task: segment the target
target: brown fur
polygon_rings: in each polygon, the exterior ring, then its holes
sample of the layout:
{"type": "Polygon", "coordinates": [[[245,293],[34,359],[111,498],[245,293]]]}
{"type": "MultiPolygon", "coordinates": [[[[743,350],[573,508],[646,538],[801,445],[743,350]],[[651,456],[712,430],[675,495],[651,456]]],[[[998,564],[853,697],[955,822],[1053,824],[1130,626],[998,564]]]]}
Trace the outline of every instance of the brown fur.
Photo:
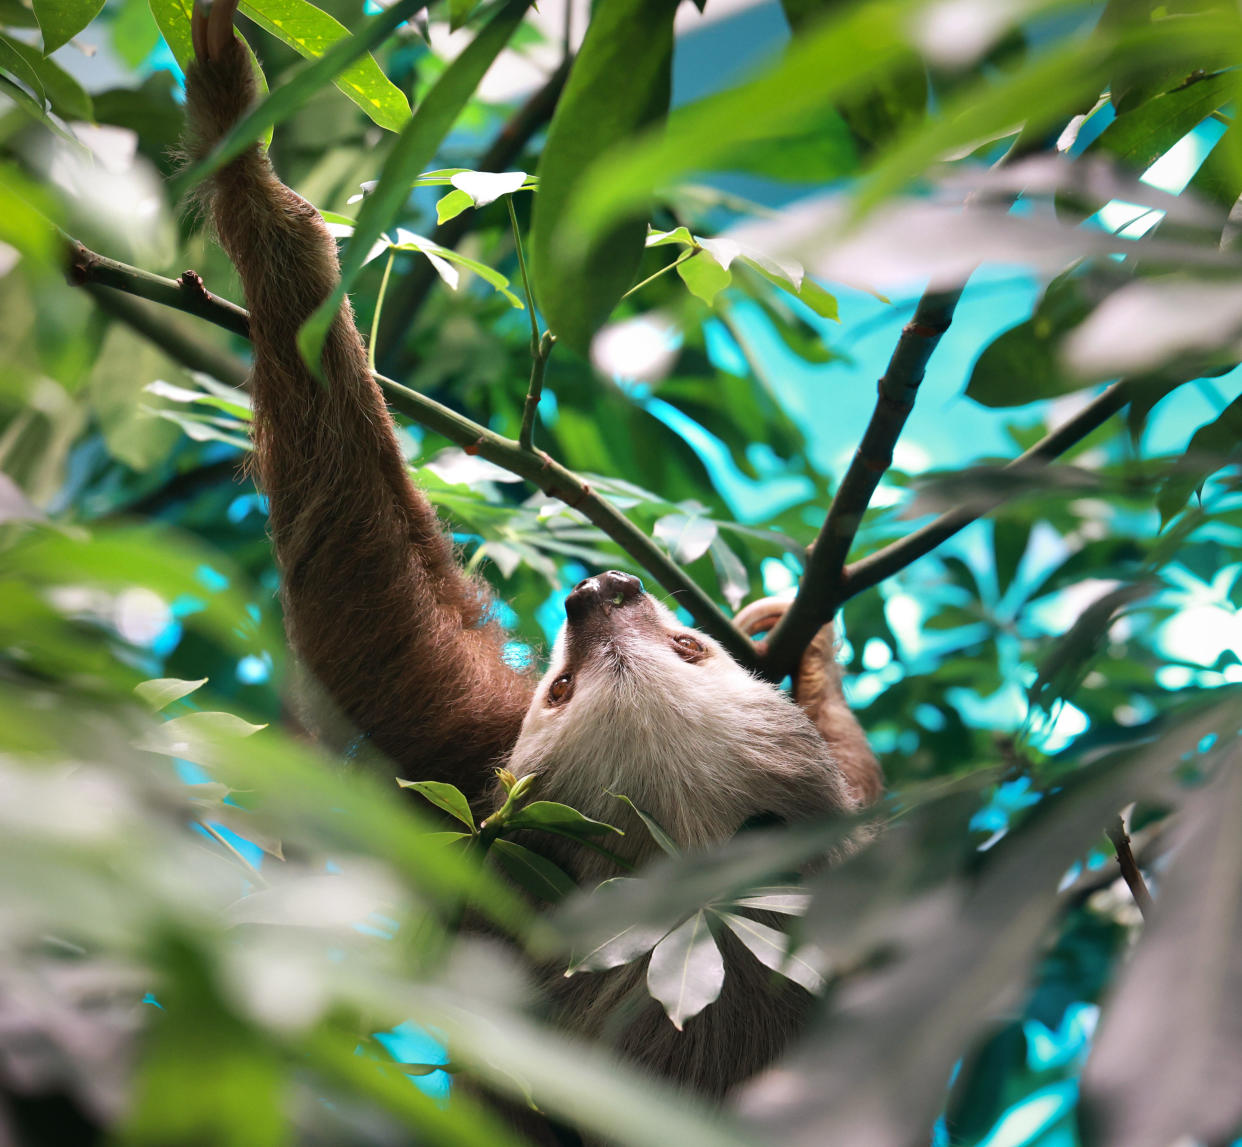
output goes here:
{"type": "MultiPolygon", "coordinates": [[[[310,674],[344,719],[340,724],[318,720],[338,743],[359,731],[408,778],[449,780],[477,799],[491,781],[491,767],[512,747],[532,693],[532,681],[501,662],[502,631],[488,619],[489,599],[481,587],[463,576],[431,505],[410,481],[382,394],[373,379],[347,303],[333,325],[324,350],[325,385],[308,373],[294,340],[301,324],[334,288],[339,274],[335,244],[314,207],[279,182],[265,153],[255,146],[217,172],[202,190],[221,243],[239,270],[250,314],[255,357],[253,378],[255,455],[259,479],[270,500],[270,529],[283,580],[282,596],[289,639],[310,674]]],[[[248,108],[256,95],[252,68],[240,40],[230,37],[217,59],[192,66],[187,77],[187,150],[191,158],[202,158],[248,108]]]]}

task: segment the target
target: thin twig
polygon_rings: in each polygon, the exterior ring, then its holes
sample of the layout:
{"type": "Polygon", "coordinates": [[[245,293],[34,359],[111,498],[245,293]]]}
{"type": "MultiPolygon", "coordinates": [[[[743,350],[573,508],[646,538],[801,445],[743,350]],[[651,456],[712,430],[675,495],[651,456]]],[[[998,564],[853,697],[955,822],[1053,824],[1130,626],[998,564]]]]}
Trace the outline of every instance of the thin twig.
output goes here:
{"type": "Polygon", "coordinates": [[[518,438],[519,446],[528,451],[533,450],[533,435],[547,362],[556,339],[549,330],[540,334],[534,299],[512,195],[507,195],[506,200],[520,272],[524,288],[531,331],[530,346],[532,368],[518,438]]]}
{"type": "MultiPolygon", "coordinates": [[[[523,449],[518,443],[387,377],[374,375],[390,405],[405,416],[516,475],[578,511],[654,577],[679,605],[685,608],[704,631],[715,637],[745,668],[758,668],[758,659],[753,643],[735,629],[717,605],[657,544],[577,475],[543,452],[523,449]]],[[[236,333],[249,334],[249,317],[246,311],[203,290],[183,291],[181,284],[102,257],[76,243],[70,281],[78,285],[97,282],[203,318],[236,333]]]]}
{"type": "Polygon", "coordinates": [[[1114,845],[1120,871],[1143,917],[1148,918],[1152,905],[1152,899],[1142,874],[1131,849],[1131,841],[1124,824],[1122,817],[1118,816],[1112,826],[1107,829],[1107,834],[1114,845]]]}
{"type": "Polygon", "coordinates": [[[556,340],[549,330],[543,334],[536,347],[532,362],[532,369],[524,405],[518,440],[519,446],[526,451],[534,451],[533,438],[534,428],[542,392],[547,362],[556,340]]]}
{"type": "Polygon", "coordinates": [[[863,516],[879,482],[892,460],[893,448],[911,410],[930,356],[948,328],[961,293],[960,289],[946,292],[927,291],[919,301],[913,318],[904,327],[879,385],[877,400],[868,427],[831,504],[827,517],[810,552],[797,595],[769,639],[763,670],[770,679],[779,680],[787,676],[816,632],[830,619],[847,595],[845,562],[863,516]]]}

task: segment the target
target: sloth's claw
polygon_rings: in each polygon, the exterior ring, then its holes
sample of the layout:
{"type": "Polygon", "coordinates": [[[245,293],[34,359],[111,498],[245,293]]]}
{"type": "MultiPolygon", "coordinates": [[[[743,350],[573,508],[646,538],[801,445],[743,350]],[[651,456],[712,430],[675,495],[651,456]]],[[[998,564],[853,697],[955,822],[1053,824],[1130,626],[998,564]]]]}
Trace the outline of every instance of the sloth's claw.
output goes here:
{"type": "Polygon", "coordinates": [[[239,0],[195,0],[191,21],[191,34],[196,58],[202,63],[221,59],[233,41],[234,37],[233,22],[239,0]]]}

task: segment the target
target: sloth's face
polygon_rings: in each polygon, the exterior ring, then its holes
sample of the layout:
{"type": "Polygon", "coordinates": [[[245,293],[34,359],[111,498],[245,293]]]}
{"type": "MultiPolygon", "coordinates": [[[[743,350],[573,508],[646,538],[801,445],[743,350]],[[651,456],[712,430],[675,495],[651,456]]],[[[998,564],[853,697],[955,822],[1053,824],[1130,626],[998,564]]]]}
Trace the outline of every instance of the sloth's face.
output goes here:
{"type": "Polygon", "coordinates": [[[539,797],[563,801],[604,819],[618,807],[605,790],[622,793],[647,806],[670,831],[685,824],[683,835],[698,835],[706,822],[716,826],[712,835],[728,834],[751,815],[773,808],[769,782],[786,789],[785,775],[812,767],[817,775],[830,768],[827,748],[803,713],[784,693],[746,671],[713,639],[680,623],[675,616],[643,591],[640,581],[628,574],[613,571],[583,580],[566,599],[566,623],[554,646],[551,665],[536,692],[508,766],[515,774],[540,773],[539,797]]]}

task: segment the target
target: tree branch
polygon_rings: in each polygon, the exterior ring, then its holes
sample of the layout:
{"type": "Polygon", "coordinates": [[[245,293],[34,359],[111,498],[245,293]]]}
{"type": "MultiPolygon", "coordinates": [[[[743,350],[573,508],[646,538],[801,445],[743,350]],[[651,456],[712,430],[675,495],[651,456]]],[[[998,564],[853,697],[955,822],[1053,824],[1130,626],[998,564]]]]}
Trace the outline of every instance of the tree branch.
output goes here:
{"type": "MultiPolygon", "coordinates": [[[[1010,494],[998,493],[994,498],[977,502],[946,512],[918,530],[850,565],[844,573],[841,600],[846,600],[886,579],[928,553],[966,526],[1006,501],[1010,494]]],[[[1049,462],[1079,442],[1129,403],[1131,390],[1129,382],[1124,380],[1109,387],[1071,418],[1003,468],[1008,471],[1036,461],[1049,462]]]]}
{"type": "Polygon", "coordinates": [[[781,680],[790,673],[813,636],[833,615],[847,596],[845,562],[867,507],[884,472],[891,465],[893,448],[913,406],[929,358],[952,321],[954,310],[961,295],[961,289],[946,292],[926,291],[919,302],[912,320],[904,326],[885,373],[879,381],[877,401],[864,436],[831,503],[824,525],[810,550],[798,594],[768,640],[763,670],[770,679],[781,680]]]}
{"type": "MultiPolygon", "coordinates": [[[[520,444],[387,377],[374,375],[392,408],[453,442],[519,476],[547,494],[574,508],[649,572],[702,629],[722,643],[741,665],[755,669],[759,662],[754,644],[737,630],[714,602],[657,544],[578,476],[542,451],[523,449],[520,444]]],[[[239,334],[249,335],[248,312],[207,292],[194,272],[187,272],[176,282],[101,256],[74,243],[69,278],[74,285],[100,284],[189,313],[239,334]]]]}
{"type": "MultiPolygon", "coordinates": [[[[573,58],[566,58],[540,89],[523,104],[499,132],[488,149],[477,161],[477,170],[495,172],[508,169],[538,129],[550,119],[565,83],[573,58]]],[[[379,346],[386,348],[382,358],[385,369],[397,374],[405,374],[412,364],[408,355],[395,336],[407,331],[439,277],[428,260],[419,260],[398,282],[380,320],[379,346]]],[[[467,211],[436,227],[431,236],[432,241],[443,247],[455,248],[474,224],[477,212],[467,211]]]]}
{"type": "Polygon", "coordinates": [[[1152,905],[1152,899],[1143,876],[1132,851],[1130,838],[1126,830],[1122,817],[1118,816],[1112,826],[1107,829],[1107,834],[1114,845],[1120,871],[1143,917],[1148,919],[1152,905]]]}
{"type": "Polygon", "coordinates": [[[196,337],[163,319],[149,305],[92,281],[83,285],[101,310],[120,321],[150,341],[176,362],[192,371],[200,371],[240,389],[245,388],[249,371],[248,364],[236,356],[196,337]]]}

